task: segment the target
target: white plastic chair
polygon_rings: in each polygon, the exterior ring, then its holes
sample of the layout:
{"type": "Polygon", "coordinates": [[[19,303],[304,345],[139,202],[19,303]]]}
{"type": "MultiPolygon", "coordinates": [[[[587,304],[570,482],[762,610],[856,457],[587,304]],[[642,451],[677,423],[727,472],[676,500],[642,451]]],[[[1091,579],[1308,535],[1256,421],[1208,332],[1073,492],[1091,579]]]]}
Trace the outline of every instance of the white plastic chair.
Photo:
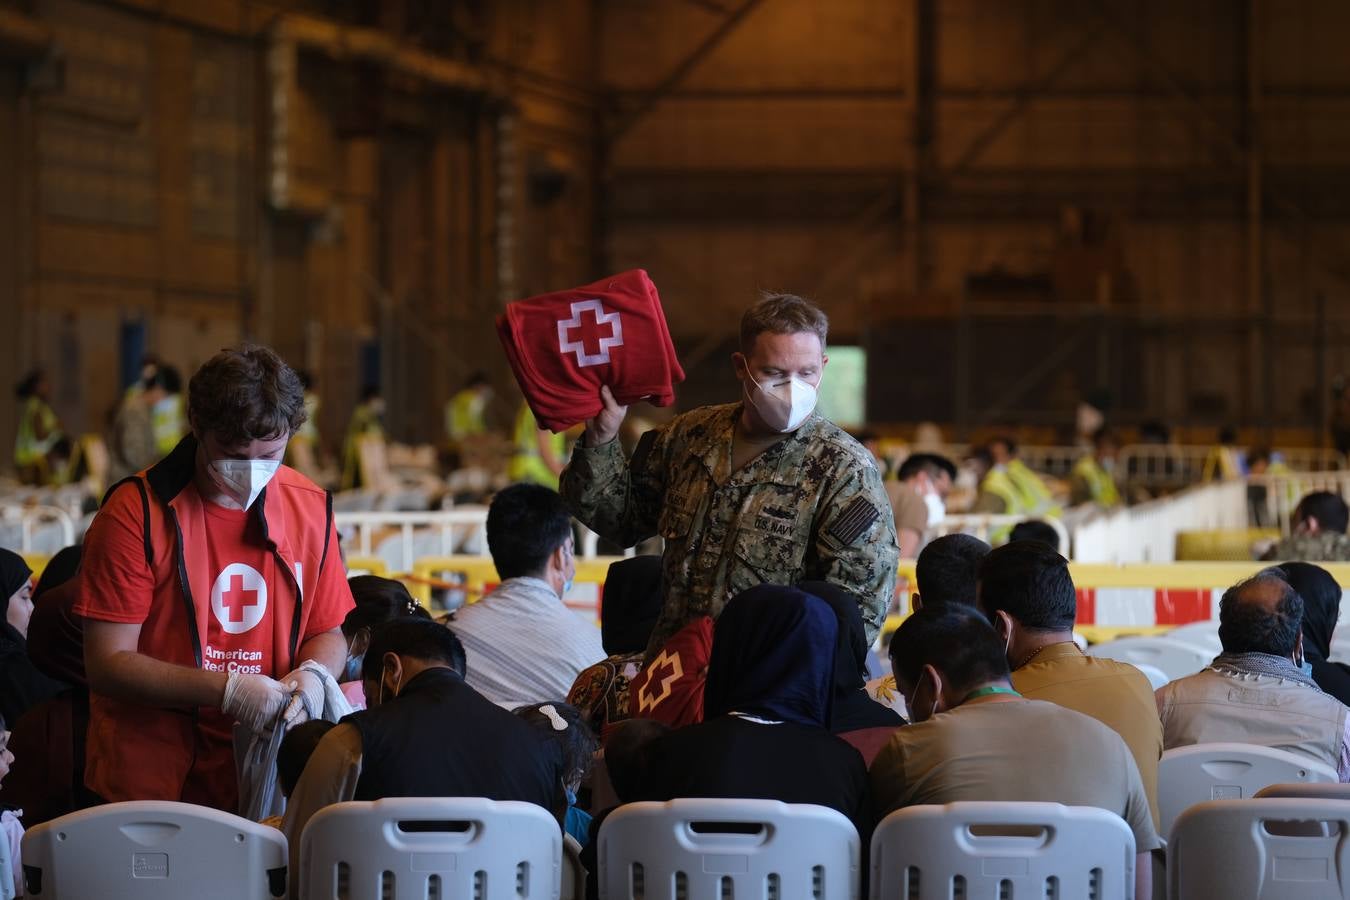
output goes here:
{"type": "Polygon", "coordinates": [[[1168,849],[1168,897],[1172,900],[1337,900],[1350,894],[1350,803],[1340,800],[1289,799],[1216,800],[1191,807],[1177,820],[1168,849]]]}
{"type": "Polygon", "coordinates": [[[1167,836],[1180,815],[1189,807],[1206,801],[1250,798],[1269,785],[1302,782],[1336,782],[1338,773],[1330,767],[1305,755],[1254,744],[1230,743],[1197,744],[1165,751],[1159,762],[1158,787],[1159,816],[1162,835],[1167,836]]]}
{"type": "Polygon", "coordinates": [[[285,896],[287,884],[287,841],[282,832],[215,809],[168,801],[135,801],[111,804],[78,811],[34,827],[25,834],[21,846],[26,878],[26,897],[77,900],[248,900],[285,896]]]}
{"type": "Polygon", "coordinates": [[[950,804],[913,806],[892,812],[878,826],[872,838],[870,892],[872,900],[903,898],[907,900],[948,900],[954,895],[972,900],[1001,900],[1006,897],[1054,897],[1060,900],[1132,900],[1134,894],[1136,845],[1131,829],[1119,816],[1098,808],[1035,802],[959,802],[950,804]]]}
{"type": "Polygon", "coordinates": [[[1148,680],[1152,689],[1156,691],[1159,688],[1168,684],[1171,680],[1166,673],[1157,667],[1148,663],[1134,663],[1133,665],[1143,673],[1148,680]]]}
{"type": "Polygon", "coordinates": [[[1196,646],[1210,653],[1211,659],[1222,652],[1222,645],[1218,633],[1219,622],[1215,620],[1205,620],[1188,623],[1177,627],[1163,635],[1167,638],[1196,646]]]}
{"type": "Polygon", "coordinates": [[[1214,656],[1198,646],[1164,637],[1141,637],[1122,638],[1094,645],[1087,651],[1090,656],[1114,659],[1135,665],[1146,664],[1154,666],[1172,680],[1196,673],[1211,663],[1214,656]]]}
{"type": "Polygon", "coordinates": [[[600,900],[720,900],[731,897],[825,898],[829,900],[857,900],[860,888],[860,838],[850,820],[838,811],[818,806],[763,800],[683,799],[662,803],[643,802],[622,806],[609,815],[600,831],[598,853],[600,900]]]}
{"type": "Polygon", "coordinates": [[[493,801],[481,798],[391,798],[374,801],[344,802],[324,808],[311,818],[301,836],[299,896],[307,900],[343,898],[382,898],[386,900],[428,900],[432,898],[534,898],[557,900],[560,892],[562,833],[556,819],[538,805],[515,801],[493,801]]]}
{"type": "Polygon", "coordinates": [[[1254,795],[1256,799],[1277,798],[1299,798],[1350,801],[1350,784],[1335,782],[1301,782],[1297,783],[1275,784],[1263,788],[1254,795]]]}

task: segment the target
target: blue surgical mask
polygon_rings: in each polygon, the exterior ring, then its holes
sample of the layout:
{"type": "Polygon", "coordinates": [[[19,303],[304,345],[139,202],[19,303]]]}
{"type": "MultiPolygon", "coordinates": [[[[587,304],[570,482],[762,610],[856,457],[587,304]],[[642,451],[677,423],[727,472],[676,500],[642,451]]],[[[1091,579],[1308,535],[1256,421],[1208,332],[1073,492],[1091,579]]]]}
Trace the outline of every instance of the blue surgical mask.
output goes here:
{"type": "Polygon", "coordinates": [[[1302,672],[1305,677],[1311,678],[1313,674],[1313,665],[1305,659],[1305,658],[1300,667],[1302,672]]]}

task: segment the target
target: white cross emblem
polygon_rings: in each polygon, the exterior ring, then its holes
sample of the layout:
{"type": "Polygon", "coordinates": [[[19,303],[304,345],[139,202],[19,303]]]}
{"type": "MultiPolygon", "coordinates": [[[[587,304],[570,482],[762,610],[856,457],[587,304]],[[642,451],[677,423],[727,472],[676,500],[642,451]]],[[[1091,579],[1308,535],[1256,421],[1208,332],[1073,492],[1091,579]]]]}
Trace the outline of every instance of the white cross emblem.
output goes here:
{"type": "Polygon", "coordinates": [[[574,354],[580,368],[610,363],[610,348],[622,346],[623,340],[620,314],[607,312],[599,299],[589,299],[571,303],[572,319],[559,320],[557,324],[560,352],[574,354]],[[610,336],[595,335],[594,339],[598,344],[598,353],[587,353],[587,333],[583,330],[577,340],[572,340],[569,335],[571,331],[584,329],[583,312],[591,312],[595,322],[595,332],[603,325],[610,326],[610,336]]]}

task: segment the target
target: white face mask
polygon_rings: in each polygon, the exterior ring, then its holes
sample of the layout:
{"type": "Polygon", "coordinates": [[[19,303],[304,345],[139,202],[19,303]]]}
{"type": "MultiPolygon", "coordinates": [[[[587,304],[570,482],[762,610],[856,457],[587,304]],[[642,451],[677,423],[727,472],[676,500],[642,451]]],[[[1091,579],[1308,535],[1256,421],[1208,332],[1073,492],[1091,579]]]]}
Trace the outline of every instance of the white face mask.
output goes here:
{"type": "Polygon", "coordinates": [[[746,399],[768,426],[779,433],[788,433],[800,426],[813,411],[817,402],[817,387],[795,376],[789,376],[788,380],[765,387],[751,376],[747,381],[745,393],[746,399]]]}
{"type": "Polygon", "coordinates": [[[928,517],[927,525],[931,528],[941,523],[946,514],[945,503],[936,491],[927,492],[923,497],[927,509],[928,517]]]}
{"type": "Polygon", "coordinates": [[[249,509],[262,491],[274,476],[280,464],[277,460],[254,459],[248,460],[227,459],[213,461],[208,465],[213,480],[222,491],[233,499],[244,509],[249,509]]]}

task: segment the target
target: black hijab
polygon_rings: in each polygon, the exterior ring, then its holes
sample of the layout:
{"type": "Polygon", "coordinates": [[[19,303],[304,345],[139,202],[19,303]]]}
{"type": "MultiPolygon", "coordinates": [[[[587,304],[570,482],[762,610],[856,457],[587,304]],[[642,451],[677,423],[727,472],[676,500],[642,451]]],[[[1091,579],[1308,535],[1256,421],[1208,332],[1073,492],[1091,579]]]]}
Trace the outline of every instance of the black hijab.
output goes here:
{"type": "Polygon", "coordinates": [[[1306,562],[1290,562],[1277,566],[1283,576],[1304,601],[1304,612],[1302,624],[1304,657],[1313,667],[1313,679],[1322,690],[1344,703],[1350,703],[1350,667],[1329,661],[1331,641],[1338,621],[1342,590],[1335,578],[1322,567],[1306,562]]]}
{"type": "Polygon", "coordinates": [[[838,628],[835,616],[824,601],[796,588],[761,584],[736,596],[726,604],[714,627],[714,637],[704,695],[705,720],[733,712],[824,728],[831,722],[834,662],[838,628]]]}
{"type": "Polygon", "coordinates": [[[0,653],[23,652],[26,642],[24,636],[8,623],[7,619],[10,599],[31,578],[32,570],[21,556],[7,549],[0,548],[0,653]]]}
{"type": "Polygon", "coordinates": [[[857,599],[853,594],[840,586],[829,582],[802,582],[798,588],[824,601],[833,611],[838,622],[838,636],[836,645],[833,683],[834,687],[834,705],[829,729],[836,734],[871,728],[900,727],[905,720],[890,708],[872,699],[865,690],[868,645],[857,599]]]}
{"type": "Polygon", "coordinates": [[[644,653],[662,607],[661,579],[662,575],[661,556],[645,555],[617,561],[609,566],[603,588],[601,618],[602,647],[609,656],[644,653]]]}

